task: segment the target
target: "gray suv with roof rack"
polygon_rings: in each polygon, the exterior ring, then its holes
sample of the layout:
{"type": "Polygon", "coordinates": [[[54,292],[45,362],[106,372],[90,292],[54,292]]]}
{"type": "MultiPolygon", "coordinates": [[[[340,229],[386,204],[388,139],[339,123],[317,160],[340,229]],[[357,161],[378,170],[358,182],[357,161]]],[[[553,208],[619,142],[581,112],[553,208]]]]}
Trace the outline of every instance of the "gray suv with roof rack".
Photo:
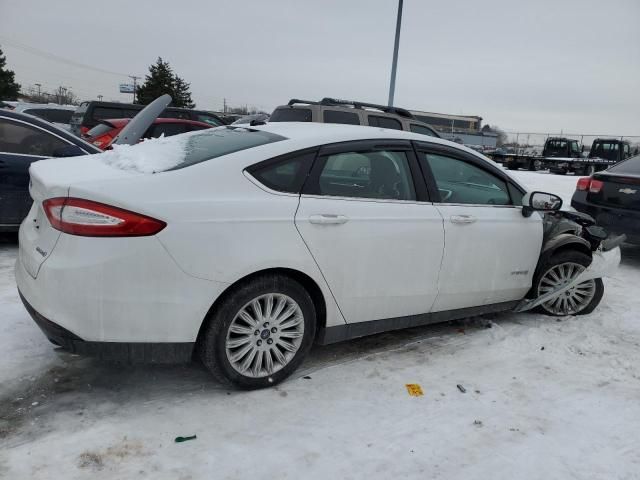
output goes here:
{"type": "Polygon", "coordinates": [[[362,102],[325,98],[320,101],[312,101],[296,99],[291,99],[287,105],[278,106],[271,115],[269,122],[310,122],[348,124],[403,130],[434,137],[441,137],[431,126],[416,119],[414,115],[407,110],[400,108],[362,102]]]}

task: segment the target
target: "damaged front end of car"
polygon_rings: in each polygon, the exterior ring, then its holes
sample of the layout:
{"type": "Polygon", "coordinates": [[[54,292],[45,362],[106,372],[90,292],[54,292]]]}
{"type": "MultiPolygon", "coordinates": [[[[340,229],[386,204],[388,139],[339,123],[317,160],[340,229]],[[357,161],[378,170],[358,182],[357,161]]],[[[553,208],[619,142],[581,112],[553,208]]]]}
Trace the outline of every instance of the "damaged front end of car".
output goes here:
{"type": "Polygon", "coordinates": [[[578,212],[561,211],[562,202],[560,198],[554,195],[540,192],[533,192],[523,197],[523,216],[531,215],[535,210],[544,214],[543,220],[544,230],[543,244],[531,292],[514,308],[515,312],[525,312],[541,306],[555,305],[557,311],[546,313],[561,314],[581,313],[572,303],[586,295],[586,285],[611,274],[617,269],[621,258],[619,246],[625,241],[625,235],[610,237],[603,227],[598,226],[591,216],[578,212]],[[553,281],[547,280],[542,287],[535,282],[545,281],[540,270],[554,264],[552,260],[562,252],[575,251],[590,259],[588,263],[572,269],[563,276],[561,271],[549,271],[553,281]]]}

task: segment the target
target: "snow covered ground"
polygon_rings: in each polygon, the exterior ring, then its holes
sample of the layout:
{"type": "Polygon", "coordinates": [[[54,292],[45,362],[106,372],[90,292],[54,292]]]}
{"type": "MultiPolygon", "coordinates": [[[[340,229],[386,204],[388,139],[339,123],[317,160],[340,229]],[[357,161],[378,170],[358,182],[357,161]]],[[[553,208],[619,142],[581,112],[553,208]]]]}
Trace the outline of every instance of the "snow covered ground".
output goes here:
{"type": "MultiPolygon", "coordinates": [[[[214,479],[436,478],[447,479],[637,479],[640,475],[640,248],[626,246],[617,276],[606,281],[605,298],[592,315],[556,319],[534,314],[503,314],[385,334],[313,350],[302,369],[277,388],[253,392],[228,391],[214,382],[200,366],[158,367],[113,366],[55,351],[29,318],[20,303],[14,285],[15,237],[2,237],[0,253],[0,478],[20,479],[131,478],[214,479]],[[419,383],[425,395],[409,397],[405,384],[419,383]],[[196,434],[195,440],[175,444],[174,437],[196,434]]],[[[517,171],[516,175],[531,188],[559,193],[568,203],[577,178],[517,171]]]]}

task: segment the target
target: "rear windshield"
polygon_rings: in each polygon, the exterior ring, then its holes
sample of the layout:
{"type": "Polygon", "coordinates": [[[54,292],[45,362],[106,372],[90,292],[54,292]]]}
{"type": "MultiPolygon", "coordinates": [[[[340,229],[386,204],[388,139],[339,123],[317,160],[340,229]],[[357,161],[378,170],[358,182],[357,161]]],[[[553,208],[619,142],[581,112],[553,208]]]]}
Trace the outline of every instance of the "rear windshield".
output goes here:
{"type": "Polygon", "coordinates": [[[231,127],[221,127],[204,130],[199,134],[190,136],[185,146],[185,155],[183,161],[172,169],[182,168],[225,155],[286,139],[285,137],[264,131],[243,128],[231,127]]]}
{"type": "Polygon", "coordinates": [[[618,174],[640,175],[640,155],[622,161],[611,167],[608,171],[618,174]]]}
{"type": "Polygon", "coordinates": [[[269,122],[312,122],[312,113],[310,109],[304,108],[277,108],[270,117],[269,122]]]}
{"type": "Polygon", "coordinates": [[[618,155],[619,145],[617,142],[597,142],[592,148],[590,152],[590,157],[597,157],[612,160],[618,159],[618,155]]]}

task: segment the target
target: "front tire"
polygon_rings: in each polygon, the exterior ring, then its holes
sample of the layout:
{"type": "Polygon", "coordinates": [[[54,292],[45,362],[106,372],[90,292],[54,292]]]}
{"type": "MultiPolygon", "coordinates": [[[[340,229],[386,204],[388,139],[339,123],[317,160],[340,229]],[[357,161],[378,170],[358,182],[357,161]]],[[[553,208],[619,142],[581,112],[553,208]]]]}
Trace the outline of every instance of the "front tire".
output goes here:
{"type": "MultiPolygon", "coordinates": [[[[587,254],[574,250],[565,250],[551,256],[540,264],[534,276],[533,291],[536,297],[560,287],[564,283],[574,278],[591,264],[591,259],[587,254]]],[[[589,314],[597,307],[603,297],[604,285],[601,278],[586,281],[577,285],[558,297],[540,305],[536,310],[541,313],[554,316],[577,315],[589,314]]]]}
{"type": "Polygon", "coordinates": [[[206,326],[199,339],[198,352],[203,363],[219,381],[244,389],[257,389],[275,385],[282,381],[298,368],[312,345],[316,328],[316,314],[313,301],[303,286],[291,278],[280,275],[265,275],[253,279],[231,291],[209,315],[206,326]]]}

